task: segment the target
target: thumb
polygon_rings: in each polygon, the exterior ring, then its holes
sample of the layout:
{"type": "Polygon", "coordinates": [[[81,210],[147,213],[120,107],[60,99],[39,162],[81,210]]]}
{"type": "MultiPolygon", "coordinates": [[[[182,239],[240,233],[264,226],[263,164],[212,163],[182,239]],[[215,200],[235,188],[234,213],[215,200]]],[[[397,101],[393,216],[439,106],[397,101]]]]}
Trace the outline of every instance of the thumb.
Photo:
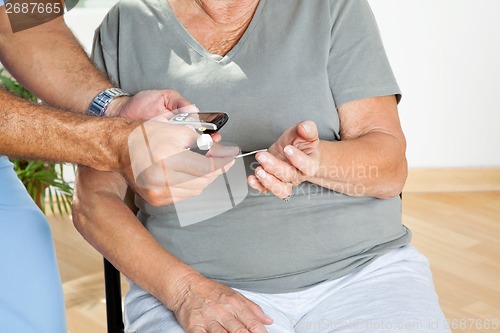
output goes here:
{"type": "Polygon", "coordinates": [[[303,121],[297,125],[297,134],[302,138],[307,141],[312,142],[318,140],[319,138],[318,130],[316,124],[312,121],[303,121]]]}

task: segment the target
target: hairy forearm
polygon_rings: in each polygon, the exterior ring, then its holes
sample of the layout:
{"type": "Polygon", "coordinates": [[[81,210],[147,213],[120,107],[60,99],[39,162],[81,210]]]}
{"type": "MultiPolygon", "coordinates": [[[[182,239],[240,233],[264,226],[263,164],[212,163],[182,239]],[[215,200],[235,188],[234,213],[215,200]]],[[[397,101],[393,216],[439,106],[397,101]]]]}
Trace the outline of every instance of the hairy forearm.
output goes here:
{"type": "Polygon", "coordinates": [[[79,115],[33,104],[13,96],[0,89],[0,154],[21,158],[61,161],[81,164],[105,171],[120,170],[122,166],[129,164],[128,148],[126,144],[128,135],[139,123],[124,119],[103,119],[79,115]]]}
{"type": "Polygon", "coordinates": [[[402,191],[407,175],[407,164],[405,156],[405,144],[403,139],[384,133],[375,131],[354,139],[335,142],[321,141],[320,145],[321,155],[321,162],[319,171],[316,176],[308,180],[319,185],[347,195],[360,197],[371,196],[381,198],[389,198],[397,195],[402,191]]]}
{"type": "Polygon", "coordinates": [[[64,22],[62,17],[37,27],[20,32],[12,33],[8,24],[8,20],[3,10],[0,15],[0,57],[4,66],[15,76],[18,81],[46,103],[63,109],[78,112],[85,112],[93,98],[101,91],[111,86],[107,78],[94,67],[80,45],[64,22]]]}
{"type": "Polygon", "coordinates": [[[101,173],[85,168],[79,171],[77,185],[77,198],[74,204],[74,222],[76,227],[86,240],[91,244],[126,276],[156,297],[167,307],[174,307],[179,296],[176,292],[176,286],[182,286],[182,279],[189,276],[198,275],[196,271],[169,253],[157,243],[153,237],[138,220],[128,207],[122,202],[125,184],[117,174],[101,173]]]}

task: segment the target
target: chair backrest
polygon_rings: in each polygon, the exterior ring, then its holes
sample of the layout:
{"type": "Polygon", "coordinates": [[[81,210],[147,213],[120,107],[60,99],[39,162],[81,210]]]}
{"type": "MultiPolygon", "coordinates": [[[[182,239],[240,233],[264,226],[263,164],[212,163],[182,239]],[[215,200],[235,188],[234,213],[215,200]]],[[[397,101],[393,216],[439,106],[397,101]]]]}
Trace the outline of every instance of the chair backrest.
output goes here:
{"type": "Polygon", "coordinates": [[[121,284],[120,273],[109,261],[104,258],[104,272],[105,284],[106,304],[107,326],[107,333],[124,333],[123,315],[122,306],[121,284]]]}

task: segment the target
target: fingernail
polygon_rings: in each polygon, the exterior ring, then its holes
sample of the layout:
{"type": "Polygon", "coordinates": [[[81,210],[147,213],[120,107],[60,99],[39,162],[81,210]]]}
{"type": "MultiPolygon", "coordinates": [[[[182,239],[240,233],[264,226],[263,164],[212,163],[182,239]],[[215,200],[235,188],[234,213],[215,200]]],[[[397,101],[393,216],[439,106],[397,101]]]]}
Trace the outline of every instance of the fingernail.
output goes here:
{"type": "Polygon", "coordinates": [[[288,146],[284,148],[285,155],[286,153],[287,155],[292,156],[294,153],[294,151],[292,147],[290,146],[288,146]]]}
{"type": "Polygon", "coordinates": [[[261,163],[264,163],[268,161],[267,155],[266,157],[264,154],[260,154],[262,155],[257,156],[257,160],[261,163]]]}
{"type": "Polygon", "coordinates": [[[262,169],[261,169],[257,171],[257,176],[264,179],[267,175],[265,171],[262,169]]]}
{"type": "Polygon", "coordinates": [[[304,124],[302,126],[303,128],[306,132],[308,135],[310,133],[310,129],[308,125],[304,124]]]}

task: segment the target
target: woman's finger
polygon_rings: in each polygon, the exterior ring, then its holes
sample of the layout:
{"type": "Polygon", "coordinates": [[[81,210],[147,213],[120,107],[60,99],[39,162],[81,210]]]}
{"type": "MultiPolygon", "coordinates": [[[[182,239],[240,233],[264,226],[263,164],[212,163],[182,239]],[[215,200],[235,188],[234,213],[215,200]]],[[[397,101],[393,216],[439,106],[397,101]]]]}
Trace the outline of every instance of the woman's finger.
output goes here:
{"type": "Polygon", "coordinates": [[[297,168],[286,161],[283,161],[268,153],[258,153],[256,158],[266,172],[271,174],[280,180],[284,182],[291,183],[296,185],[302,182],[302,175],[297,168]]]}
{"type": "Polygon", "coordinates": [[[255,333],[267,333],[263,325],[270,325],[274,323],[273,319],[267,316],[264,312],[260,306],[248,299],[245,299],[246,306],[249,310],[242,313],[238,315],[240,319],[245,325],[250,332],[255,333]]]}
{"type": "Polygon", "coordinates": [[[263,194],[267,194],[268,192],[266,188],[262,185],[256,176],[253,175],[248,177],[247,181],[250,187],[258,191],[263,194]]]}
{"type": "Polygon", "coordinates": [[[261,166],[256,169],[256,174],[257,178],[264,187],[270,192],[279,198],[284,199],[288,197],[291,193],[293,189],[292,184],[283,182],[272,175],[266,172],[261,166]]]}
{"type": "Polygon", "coordinates": [[[312,176],[316,175],[319,169],[319,160],[311,156],[306,154],[302,151],[295,147],[290,145],[289,145],[284,148],[284,152],[286,156],[292,165],[296,168],[303,174],[308,176],[312,176]]]}
{"type": "Polygon", "coordinates": [[[254,333],[250,331],[249,331],[243,322],[239,318],[232,315],[227,316],[221,320],[221,324],[227,332],[231,333],[235,332],[240,333],[254,333]]]}
{"type": "Polygon", "coordinates": [[[226,330],[219,322],[215,321],[211,321],[206,325],[207,331],[209,333],[227,333],[230,332],[226,330]]]}

